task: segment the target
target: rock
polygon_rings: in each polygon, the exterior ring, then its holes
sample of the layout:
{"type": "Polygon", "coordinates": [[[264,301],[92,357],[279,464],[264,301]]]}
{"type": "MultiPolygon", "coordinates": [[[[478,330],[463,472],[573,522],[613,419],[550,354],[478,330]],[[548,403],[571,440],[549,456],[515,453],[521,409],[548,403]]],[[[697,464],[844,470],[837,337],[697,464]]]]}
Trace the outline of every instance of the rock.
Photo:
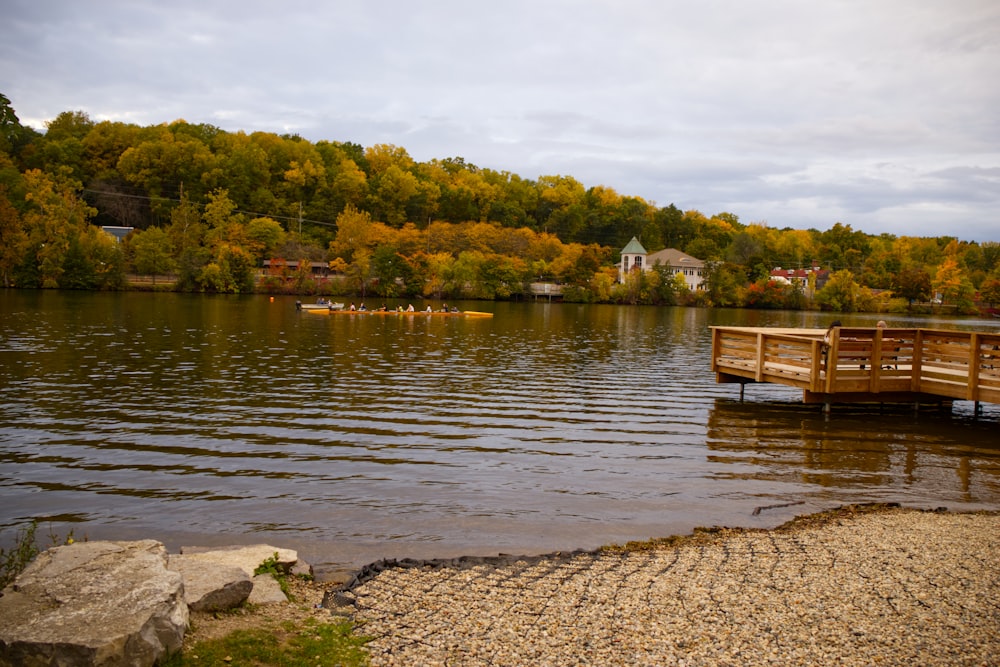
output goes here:
{"type": "Polygon", "coordinates": [[[290,575],[310,578],[314,577],[314,571],[312,565],[300,559],[295,562],[291,567],[289,571],[290,575]]]}
{"type": "Polygon", "coordinates": [[[259,545],[226,547],[220,548],[194,547],[181,547],[181,554],[195,558],[241,568],[250,577],[254,576],[255,569],[268,559],[273,557],[277,554],[278,567],[287,573],[298,560],[297,551],[279,548],[264,544],[259,545]]]}
{"type": "Polygon", "coordinates": [[[287,603],[288,601],[277,580],[271,574],[262,574],[253,577],[253,589],[247,601],[251,604],[264,604],[287,603]]]}
{"type": "Polygon", "coordinates": [[[0,596],[0,665],[61,665],[94,664],[113,666],[150,666],[165,655],[179,650],[188,624],[188,607],[185,602],[181,575],[166,568],[166,550],[161,543],[151,540],[132,542],[81,542],[46,550],[0,596]]]}
{"type": "Polygon", "coordinates": [[[231,609],[237,607],[246,601],[254,586],[250,578],[242,569],[208,560],[182,555],[171,555],[168,559],[168,568],[180,573],[183,579],[185,599],[190,609],[194,611],[214,611],[231,609]]]}

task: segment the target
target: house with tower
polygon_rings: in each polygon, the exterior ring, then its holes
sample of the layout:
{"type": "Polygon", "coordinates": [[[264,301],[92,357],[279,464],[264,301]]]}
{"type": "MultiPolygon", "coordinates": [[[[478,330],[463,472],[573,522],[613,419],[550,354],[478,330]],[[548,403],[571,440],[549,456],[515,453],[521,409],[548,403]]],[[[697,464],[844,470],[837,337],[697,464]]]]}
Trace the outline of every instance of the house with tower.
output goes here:
{"type": "Polygon", "coordinates": [[[673,275],[682,274],[689,289],[696,291],[704,288],[704,261],[675,249],[669,248],[649,254],[635,236],[629,243],[622,249],[619,270],[619,282],[623,282],[628,274],[635,271],[651,271],[658,266],[667,267],[673,275]]]}

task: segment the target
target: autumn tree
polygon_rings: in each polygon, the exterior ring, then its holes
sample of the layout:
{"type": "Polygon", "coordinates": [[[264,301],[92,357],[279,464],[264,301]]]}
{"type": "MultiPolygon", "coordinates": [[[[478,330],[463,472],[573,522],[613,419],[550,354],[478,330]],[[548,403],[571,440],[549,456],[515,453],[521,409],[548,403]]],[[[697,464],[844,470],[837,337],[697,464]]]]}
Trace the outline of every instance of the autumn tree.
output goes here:
{"type": "Polygon", "coordinates": [[[857,301],[860,288],[851,271],[844,269],[831,274],[830,278],[826,284],[816,295],[816,299],[822,309],[839,312],[853,312],[857,310],[857,301]]]}
{"type": "Polygon", "coordinates": [[[135,272],[139,274],[152,276],[154,285],[156,276],[171,273],[175,268],[176,264],[173,258],[173,254],[169,235],[161,227],[151,227],[144,231],[134,231],[128,241],[128,247],[132,257],[131,261],[135,272]]]}
{"type": "Polygon", "coordinates": [[[21,216],[8,199],[6,186],[0,184],[0,285],[7,287],[15,285],[14,276],[15,267],[20,263],[27,253],[29,245],[29,239],[22,223],[21,216]]]}
{"type": "Polygon", "coordinates": [[[981,299],[993,307],[1000,303],[1000,278],[996,277],[990,277],[985,280],[981,286],[980,291],[981,299]]]}
{"type": "Polygon", "coordinates": [[[947,257],[938,270],[933,281],[932,285],[935,292],[941,294],[942,302],[956,305],[960,311],[967,311],[974,310],[973,300],[975,289],[954,257],[947,257]]]}
{"type": "Polygon", "coordinates": [[[931,278],[926,270],[917,266],[907,266],[899,271],[895,276],[892,286],[893,292],[899,297],[907,300],[911,305],[915,302],[925,302],[931,298],[931,278]]]}
{"type": "Polygon", "coordinates": [[[76,241],[86,228],[87,222],[97,212],[76,195],[80,185],[71,179],[65,171],[60,171],[60,177],[54,179],[39,170],[29,170],[24,175],[27,209],[22,218],[25,232],[28,237],[25,254],[19,268],[20,277],[16,281],[18,285],[48,288],[58,288],[65,269],[64,264],[72,242],[76,241]]]}

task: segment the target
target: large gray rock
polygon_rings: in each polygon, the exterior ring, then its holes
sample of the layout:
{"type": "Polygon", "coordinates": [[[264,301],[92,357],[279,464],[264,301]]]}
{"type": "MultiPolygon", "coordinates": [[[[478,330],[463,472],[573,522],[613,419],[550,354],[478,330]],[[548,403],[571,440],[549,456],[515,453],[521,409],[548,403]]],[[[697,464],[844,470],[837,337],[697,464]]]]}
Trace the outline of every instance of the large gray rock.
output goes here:
{"type": "Polygon", "coordinates": [[[188,607],[185,602],[181,574],[166,569],[166,551],[161,543],[151,540],[133,542],[82,542],[54,548],[42,553],[0,596],[0,665],[77,665],[138,666],[150,665],[166,654],[179,650],[188,624],[188,607]]]}
{"type": "Polygon", "coordinates": [[[268,559],[273,557],[277,554],[278,567],[288,572],[298,559],[296,551],[263,544],[258,545],[223,547],[192,547],[186,546],[181,548],[181,554],[187,557],[209,561],[242,569],[249,577],[253,577],[255,569],[268,559]]]}
{"type": "Polygon", "coordinates": [[[185,600],[192,611],[214,611],[232,609],[244,603],[254,588],[254,584],[249,577],[242,569],[208,560],[182,555],[171,555],[168,559],[168,568],[181,574],[184,584],[185,600]]]}

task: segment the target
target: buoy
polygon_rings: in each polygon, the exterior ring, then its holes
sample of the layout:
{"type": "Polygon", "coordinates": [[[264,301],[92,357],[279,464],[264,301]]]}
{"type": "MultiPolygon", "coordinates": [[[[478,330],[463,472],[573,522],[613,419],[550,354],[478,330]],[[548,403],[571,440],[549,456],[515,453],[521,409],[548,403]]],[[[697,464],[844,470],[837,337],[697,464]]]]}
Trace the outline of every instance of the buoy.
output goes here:
{"type": "Polygon", "coordinates": [[[269,300],[272,304],[274,302],[274,298],[272,295],[269,300]]]}

